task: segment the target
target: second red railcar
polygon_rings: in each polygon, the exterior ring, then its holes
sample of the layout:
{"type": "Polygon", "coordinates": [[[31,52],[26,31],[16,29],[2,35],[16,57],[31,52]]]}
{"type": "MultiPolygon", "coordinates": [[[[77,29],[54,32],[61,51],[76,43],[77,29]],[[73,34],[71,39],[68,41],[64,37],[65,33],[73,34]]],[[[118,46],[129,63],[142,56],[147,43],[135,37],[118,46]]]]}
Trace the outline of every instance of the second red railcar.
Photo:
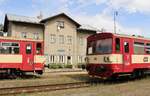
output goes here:
{"type": "Polygon", "coordinates": [[[128,75],[128,74],[132,76],[141,76],[146,72],[150,70],[150,39],[147,39],[140,36],[132,36],[124,35],[109,33],[99,33],[88,37],[87,42],[87,66],[86,68],[89,74],[90,75],[94,77],[100,77],[104,78],[115,77],[122,75],[128,75]]]}

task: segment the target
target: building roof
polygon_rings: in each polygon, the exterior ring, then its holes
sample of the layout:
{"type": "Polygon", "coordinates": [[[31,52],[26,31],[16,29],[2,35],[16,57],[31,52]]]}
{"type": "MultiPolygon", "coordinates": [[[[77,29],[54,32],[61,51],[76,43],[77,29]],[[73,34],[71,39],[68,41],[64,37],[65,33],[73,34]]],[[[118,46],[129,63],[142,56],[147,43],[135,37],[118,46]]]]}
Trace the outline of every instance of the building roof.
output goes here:
{"type": "Polygon", "coordinates": [[[89,25],[84,24],[82,25],[77,29],[80,30],[92,31],[96,32],[100,30],[90,25],[89,25]]]}
{"type": "Polygon", "coordinates": [[[40,24],[47,22],[45,21],[47,21],[55,18],[59,16],[64,16],[68,18],[70,20],[76,25],[77,25],[78,28],[80,25],[80,24],[64,13],[62,13],[52,16],[49,17],[41,20],[36,17],[32,17],[22,16],[10,14],[6,14],[6,16],[9,22],[10,21],[20,22],[27,23],[40,24]]]}
{"type": "Polygon", "coordinates": [[[62,13],[52,16],[49,17],[41,20],[36,17],[32,17],[22,16],[11,14],[6,14],[6,15],[5,19],[6,17],[8,21],[19,22],[26,23],[37,24],[44,25],[42,24],[49,20],[53,19],[59,16],[65,16],[66,17],[74,23],[78,28],[77,30],[81,30],[84,31],[82,30],[86,31],[90,31],[95,32],[100,31],[98,29],[89,25],[84,25],[86,24],[81,25],[77,22],[74,20],[69,16],[64,13],[62,13]]]}
{"type": "Polygon", "coordinates": [[[68,18],[70,20],[76,25],[77,25],[78,28],[80,25],[80,24],[73,19],[71,17],[64,13],[62,13],[52,16],[49,17],[41,20],[42,23],[44,23],[49,20],[53,19],[59,16],[64,16],[68,18]]]}
{"type": "Polygon", "coordinates": [[[38,18],[34,17],[20,16],[19,15],[7,14],[6,16],[9,21],[21,22],[30,23],[41,24],[39,23],[40,21],[38,18]]]}

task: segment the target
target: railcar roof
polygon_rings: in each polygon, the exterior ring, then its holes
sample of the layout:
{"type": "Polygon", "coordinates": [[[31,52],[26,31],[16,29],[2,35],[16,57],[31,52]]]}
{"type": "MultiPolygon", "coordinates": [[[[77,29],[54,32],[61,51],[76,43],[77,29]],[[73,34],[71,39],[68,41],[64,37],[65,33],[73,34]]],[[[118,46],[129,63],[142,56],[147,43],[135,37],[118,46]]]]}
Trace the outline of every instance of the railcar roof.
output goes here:
{"type": "Polygon", "coordinates": [[[130,38],[137,39],[146,40],[150,40],[150,38],[146,38],[143,36],[133,35],[121,34],[108,32],[103,32],[105,33],[97,33],[100,34],[106,34],[119,37],[130,38]]]}
{"type": "Polygon", "coordinates": [[[38,42],[42,42],[44,40],[39,40],[27,39],[18,38],[12,37],[6,37],[0,36],[0,39],[7,40],[12,40],[25,41],[31,41],[38,42]]]}
{"type": "Polygon", "coordinates": [[[131,38],[144,40],[150,40],[150,38],[145,38],[144,36],[132,35],[120,34],[111,33],[115,36],[120,37],[131,38]]]}

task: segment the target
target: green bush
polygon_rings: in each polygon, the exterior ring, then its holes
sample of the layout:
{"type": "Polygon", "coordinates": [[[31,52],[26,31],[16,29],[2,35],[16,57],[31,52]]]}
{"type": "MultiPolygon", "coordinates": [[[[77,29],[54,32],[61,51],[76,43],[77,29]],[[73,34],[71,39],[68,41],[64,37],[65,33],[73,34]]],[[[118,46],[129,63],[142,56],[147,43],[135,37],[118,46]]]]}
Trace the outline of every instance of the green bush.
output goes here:
{"type": "Polygon", "coordinates": [[[63,67],[68,68],[72,68],[74,66],[70,64],[68,64],[63,67]]]}
{"type": "Polygon", "coordinates": [[[64,67],[64,65],[62,64],[49,64],[48,68],[51,69],[60,69],[64,67]]]}
{"type": "Polygon", "coordinates": [[[78,63],[77,66],[77,68],[80,68],[85,69],[86,68],[86,64],[82,63],[78,63]]]}

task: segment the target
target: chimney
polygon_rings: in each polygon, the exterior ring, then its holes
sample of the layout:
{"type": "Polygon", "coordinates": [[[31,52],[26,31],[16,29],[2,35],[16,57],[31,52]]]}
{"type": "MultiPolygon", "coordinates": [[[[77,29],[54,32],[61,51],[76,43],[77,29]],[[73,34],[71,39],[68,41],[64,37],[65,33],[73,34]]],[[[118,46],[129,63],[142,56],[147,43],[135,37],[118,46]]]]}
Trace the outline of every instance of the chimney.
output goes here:
{"type": "Polygon", "coordinates": [[[40,13],[37,17],[37,18],[41,20],[42,18],[43,20],[43,15],[41,10],[40,13]]]}

